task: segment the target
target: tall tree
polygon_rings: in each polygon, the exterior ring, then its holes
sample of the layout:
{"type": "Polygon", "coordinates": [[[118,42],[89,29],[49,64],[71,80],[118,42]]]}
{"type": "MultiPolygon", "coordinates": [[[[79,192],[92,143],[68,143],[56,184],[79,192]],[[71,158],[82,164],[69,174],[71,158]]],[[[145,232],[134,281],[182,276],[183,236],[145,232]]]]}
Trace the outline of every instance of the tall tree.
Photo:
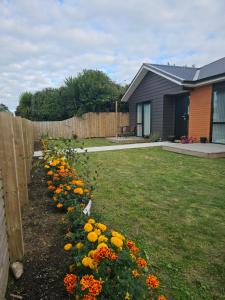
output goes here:
{"type": "Polygon", "coordinates": [[[9,110],[7,106],[5,104],[1,103],[0,104],[0,111],[3,112],[9,112],[9,110]]]}
{"type": "Polygon", "coordinates": [[[20,95],[19,104],[17,107],[16,111],[16,115],[29,119],[31,119],[31,115],[32,97],[33,97],[32,93],[28,92],[25,92],[20,95]]]}

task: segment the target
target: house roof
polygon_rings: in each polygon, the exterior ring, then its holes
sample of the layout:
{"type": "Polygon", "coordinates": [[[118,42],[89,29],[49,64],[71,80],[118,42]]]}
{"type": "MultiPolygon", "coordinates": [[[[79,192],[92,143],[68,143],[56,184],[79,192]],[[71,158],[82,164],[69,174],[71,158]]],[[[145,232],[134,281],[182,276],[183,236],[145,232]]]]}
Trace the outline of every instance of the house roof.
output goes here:
{"type": "Polygon", "coordinates": [[[141,67],[136,75],[132,81],[128,89],[122,99],[122,101],[128,101],[128,100],[142,80],[146,74],[150,71],[163,77],[179,85],[186,87],[193,88],[199,86],[221,81],[225,79],[225,57],[218,60],[203,66],[199,68],[193,67],[179,66],[165,65],[144,63],[141,67]]]}

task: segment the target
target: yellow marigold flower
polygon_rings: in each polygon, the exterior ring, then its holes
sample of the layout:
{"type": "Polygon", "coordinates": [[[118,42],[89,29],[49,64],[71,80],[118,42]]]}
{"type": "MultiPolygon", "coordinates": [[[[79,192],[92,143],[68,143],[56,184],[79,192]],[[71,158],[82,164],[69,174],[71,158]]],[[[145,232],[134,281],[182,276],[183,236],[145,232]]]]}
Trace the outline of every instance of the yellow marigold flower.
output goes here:
{"type": "Polygon", "coordinates": [[[95,261],[91,258],[86,256],[82,259],[82,264],[86,267],[91,267],[89,268],[94,269],[96,265],[94,262],[95,261]]]}
{"type": "Polygon", "coordinates": [[[108,248],[108,245],[105,243],[100,243],[97,247],[97,249],[104,248],[102,247],[108,248]]]}
{"type": "Polygon", "coordinates": [[[98,243],[105,242],[109,241],[108,240],[108,238],[104,235],[100,235],[98,239],[98,243]]]}
{"type": "Polygon", "coordinates": [[[121,240],[125,240],[125,237],[121,234],[113,230],[112,229],[111,234],[113,237],[117,237],[121,239],[121,240]]]}
{"type": "Polygon", "coordinates": [[[132,271],[132,275],[136,278],[140,276],[140,274],[137,269],[135,269],[132,271]]]}
{"type": "Polygon", "coordinates": [[[67,185],[66,188],[68,191],[71,190],[71,186],[67,185]]]}
{"type": "Polygon", "coordinates": [[[57,206],[57,208],[62,208],[64,206],[60,203],[58,203],[57,206]]]}
{"type": "Polygon", "coordinates": [[[87,239],[91,242],[96,242],[98,238],[98,234],[97,236],[96,232],[92,232],[94,231],[90,232],[89,232],[87,236],[87,239]]]}
{"type": "Polygon", "coordinates": [[[97,227],[102,231],[104,231],[102,232],[106,231],[107,228],[105,224],[99,223],[97,223],[96,226],[97,227]]]}
{"type": "Polygon", "coordinates": [[[83,189],[79,187],[77,188],[75,188],[74,191],[75,194],[83,195],[83,189]]]}
{"type": "Polygon", "coordinates": [[[48,169],[49,168],[51,167],[48,165],[43,166],[48,169]]]}
{"type": "Polygon", "coordinates": [[[89,218],[88,223],[93,224],[95,224],[95,220],[94,219],[90,219],[89,218]]]}
{"type": "Polygon", "coordinates": [[[118,237],[112,237],[110,241],[111,241],[112,244],[119,248],[121,248],[123,246],[123,242],[122,239],[121,239],[118,237]]]}
{"type": "Polygon", "coordinates": [[[82,249],[84,245],[82,244],[84,243],[79,242],[76,244],[76,248],[79,250],[82,249]]]}
{"type": "Polygon", "coordinates": [[[88,256],[92,258],[93,258],[96,251],[97,250],[91,250],[88,252],[88,256]]]}
{"type": "Polygon", "coordinates": [[[93,226],[89,223],[86,223],[84,226],[84,230],[87,232],[89,232],[93,230],[93,226]]]}
{"type": "Polygon", "coordinates": [[[69,212],[73,212],[75,209],[75,207],[73,206],[71,206],[67,208],[68,213],[69,212]]]}
{"type": "Polygon", "coordinates": [[[53,200],[56,201],[59,199],[55,196],[53,196],[53,200]]]}
{"type": "Polygon", "coordinates": [[[96,228],[94,231],[99,237],[101,234],[101,230],[96,228]]]}
{"type": "Polygon", "coordinates": [[[71,243],[67,243],[66,245],[65,243],[64,250],[67,251],[68,251],[72,249],[72,244],[71,243]]]}

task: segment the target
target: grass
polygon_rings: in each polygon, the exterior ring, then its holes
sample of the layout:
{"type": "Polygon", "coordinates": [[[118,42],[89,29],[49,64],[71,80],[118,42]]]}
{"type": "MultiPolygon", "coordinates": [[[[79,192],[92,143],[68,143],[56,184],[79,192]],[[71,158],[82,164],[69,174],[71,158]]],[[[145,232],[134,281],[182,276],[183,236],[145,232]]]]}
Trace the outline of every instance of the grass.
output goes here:
{"type": "Polygon", "coordinates": [[[153,149],[143,149],[109,152],[94,153],[90,154],[93,170],[100,161],[101,165],[99,172],[98,186],[95,197],[95,212],[101,215],[102,220],[115,229],[123,233],[136,241],[141,249],[148,255],[151,268],[160,278],[162,290],[170,299],[225,299],[225,195],[225,159],[205,159],[171,153],[157,148],[153,149]]]}
{"type": "MultiPolygon", "coordinates": [[[[115,145],[115,143],[111,142],[108,140],[104,138],[86,138],[88,139],[83,139],[71,140],[71,146],[75,145],[74,146],[74,148],[86,147],[90,147],[105,146],[115,145]]],[[[58,145],[62,144],[65,142],[61,139],[57,140],[49,140],[50,144],[52,142],[55,146],[55,144],[58,145]]]]}

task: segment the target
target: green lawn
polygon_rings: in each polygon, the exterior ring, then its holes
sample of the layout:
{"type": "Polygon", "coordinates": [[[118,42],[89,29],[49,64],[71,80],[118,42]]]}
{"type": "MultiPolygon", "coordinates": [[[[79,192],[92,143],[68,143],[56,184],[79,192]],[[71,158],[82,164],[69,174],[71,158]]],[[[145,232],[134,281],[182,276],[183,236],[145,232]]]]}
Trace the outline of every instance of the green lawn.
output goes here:
{"type": "MultiPolygon", "coordinates": [[[[86,138],[88,139],[83,139],[71,140],[71,145],[75,147],[75,148],[84,147],[91,147],[104,146],[115,145],[115,143],[111,142],[108,140],[104,138],[86,138]]],[[[60,139],[58,140],[56,140],[52,139],[54,140],[49,140],[49,143],[53,143],[55,145],[59,144],[64,144],[65,142],[60,139]]],[[[67,142],[69,141],[67,140],[66,140],[67,142]]]]}
{"type": "Polygon", "coordinates": [[[168,152],[156,149],[142,149],[110,152],[94,153],[90,154],[91,162],[94,169],[100,161],[98,185],[94,206],[95,212],[101,215],[102,220],[114,228],[136,241],[141,249],[147,253],[152,271],[158,275],[161,281],[161,287],[169,299],[225,299],[225,159],[206,159],[180,155],[168,152]]]}

